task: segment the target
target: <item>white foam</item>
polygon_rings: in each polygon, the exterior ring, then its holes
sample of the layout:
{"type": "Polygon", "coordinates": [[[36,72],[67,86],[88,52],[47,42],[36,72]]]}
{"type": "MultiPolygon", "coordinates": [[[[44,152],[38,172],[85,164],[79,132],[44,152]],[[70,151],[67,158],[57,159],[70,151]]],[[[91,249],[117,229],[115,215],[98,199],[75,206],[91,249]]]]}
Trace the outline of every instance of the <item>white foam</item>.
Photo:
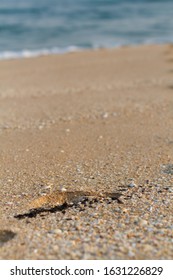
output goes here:
{"type": "Polygon", "coordinates": [[[143,44],[143,45],[162,44],[169,43],[173,43],[173,37],[169,40],[165,39],[160,40],[156,38],[152,39],[147,39],[143,41],[139,42],[131,42],[127,40],[127,41],[122,43],[118,42],[115,44],[95,44],[94,43],[92,47],[85,47],[70,46],[62,48],[56,47],[48,49],[44,49],[30,50],[26,49],[21,51],[1,51],[0,54],[0,60],[16,59],[23,58],[28,58],[41,56],[57,54],[63,54],[71,52],[82,51],[82,50],[91,49],[96,50],[102,48],[112,49],[113,48],[120,48],[120,47],[128,45],[135,46],[143,44]]]}
{"type": "Polygon", "coordinates": [[[83,50],[82,49],[75,46],[68,46],[70,47],[63,48],[59,48],[57,47],[49,49],[28,50],[16,51],[4,51],[0,52],[0,60],[15,59],[24,58],[28,58],[42,56],[53,54],[62,54],[70,52],[75,52],[81,50],[83,50]]]}

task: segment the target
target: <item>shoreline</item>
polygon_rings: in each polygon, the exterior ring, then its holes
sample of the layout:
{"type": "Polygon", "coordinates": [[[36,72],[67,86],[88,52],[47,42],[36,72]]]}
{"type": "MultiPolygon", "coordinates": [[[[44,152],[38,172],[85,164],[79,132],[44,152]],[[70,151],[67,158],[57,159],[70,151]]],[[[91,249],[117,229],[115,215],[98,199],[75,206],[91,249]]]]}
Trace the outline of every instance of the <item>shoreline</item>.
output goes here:
{"type": "Polygon", "coordinates": [[[153,42],[149,43],[145,42],[147,43],[142,43],[118,45],[107,47],[84,47],[72,46],[61,48],[55,47],[48,49],[32,49],[34,50],[26,49],[18,51],[9,50],[0,52],[0,61],[18,60],[25,59],[36,58],[61,55],[71,54],[81,52],[85,52],[105,50],[109,51],[110,50],[115,50],[128,47],[133,48],[139,48],[145,46],[151,47],[154,46],[168,46],[173,44],[173,42],[163,42],[157,43],[159,42],[153,42]]]}
{"type": "Polygon", "coordinates": [[[173,144],[173,97],[172,93],[173,47],[169,45],[155,45],[129,46],[113,49],[90,50],[62,55],[51,55],[27,59],[7,60],[0,61],[0,185],[1,189],[0,198],[0,259],[173,259],[172,233],[173,215],[172,194],[173,144]],[[54,193],[64,188],[69,192],[90,193],[122,193],[122,202],[108,198],[80,201],[70,207],[54,209],[54,193]],[[49,208],[43,204],[43,211],[30,212],[29,204],[45,195],[51,197],[53,205],[49,208]]]}

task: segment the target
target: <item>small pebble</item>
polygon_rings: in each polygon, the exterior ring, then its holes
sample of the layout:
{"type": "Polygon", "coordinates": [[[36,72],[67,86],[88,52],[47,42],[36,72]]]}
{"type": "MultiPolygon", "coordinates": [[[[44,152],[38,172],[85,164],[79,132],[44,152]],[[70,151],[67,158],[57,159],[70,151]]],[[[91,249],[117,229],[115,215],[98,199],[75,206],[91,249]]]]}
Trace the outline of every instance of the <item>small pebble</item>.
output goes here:
{"type": "Polygon", "coordinates": [[[63,233],[61,229],[57,229],[53,230],[54,233],[60,235],[63,233]]]}
{"type": "Polygon", "coordinates": [[[108,119],[108,114],[109,116],[108,112],[106,112],[102,114],[102,118],[106,119],[107,117],[108,119]]]}
{"type": "Polygon", "coordinates": [[[146,220],[140,220],[139,223],[140,226],[144,227],[148,225],[148,221],[146,220]]]}
{"type": "Polygon", "coordinates": [[[128,184],[128,187],[132,188],[137,186],[135,184],[134,182],[130,182],[132,183],[128,184]]]}

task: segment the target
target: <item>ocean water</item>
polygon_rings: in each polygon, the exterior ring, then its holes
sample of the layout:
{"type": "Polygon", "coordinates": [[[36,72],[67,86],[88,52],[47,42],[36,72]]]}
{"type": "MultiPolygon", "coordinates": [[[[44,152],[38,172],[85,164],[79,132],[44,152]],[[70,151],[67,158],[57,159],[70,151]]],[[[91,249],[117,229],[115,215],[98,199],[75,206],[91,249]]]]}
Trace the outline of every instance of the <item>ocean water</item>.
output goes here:
{"type": "Polygon", "coordinates": [[[52,53],[62,53],[79,49],[104,47],[108,48],[125,45],[143,44],[173,42],[173,0],[37,0],[0,0],[0,59],[8,58],[37,56],[52,53]]]}

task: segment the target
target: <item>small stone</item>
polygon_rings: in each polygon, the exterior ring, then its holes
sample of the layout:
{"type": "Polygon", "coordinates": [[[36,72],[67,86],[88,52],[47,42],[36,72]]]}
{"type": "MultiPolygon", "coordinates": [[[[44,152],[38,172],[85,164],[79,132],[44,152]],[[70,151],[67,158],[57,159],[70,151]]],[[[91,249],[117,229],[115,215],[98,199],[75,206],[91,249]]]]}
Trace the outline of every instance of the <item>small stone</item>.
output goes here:
{"type": "Polygon", "coordinates": [[[50,230],[49,229],[48,234],[54,234],[61,235],[62,234],[62,230],[58,229],[52,229],[54,230],[50,230]]]}
{"type": "Polygon", "coordinates": [[[40,125],[38,126],[39,130],[42,130],[44,126],[42,125],[40,125]]]}
{"type": "Polygon", "coordinates": [[[134,257],[135,256],[134,252],[130,251],[128,253],[129,258],[130,257],[134,257]]]}
{"type": "Polygon", "coordinates": [[[51,189],[52,186],[51,185],[47,185],[43,187],[44,190],[51,189]]]}
{"type": "Polygon", "coordinates": [[[55,232],[53,233],[60,235],[62,235],[62,230],[60,229],[56,229],[52,231],[55,232]]]}
{"type": "Polygon", "coordinates": [[[115,212],[120,213],[121,211],[121,209],[117,207],[117,208],[114,209],[115,212]]]}
{"type": "Polygon", "coordinates": [[[128,184],[128,187],[132,188],[137,186],[136,185],[134,182],[130,182],[132,183],[128,184]]]}
{"type": "Polygon", "coordinates": [[[67,190],[64,186],[60,186],[59,189],[61,192],[66,192],[67,190]]]}
{"type": "Polygon", "coordinates": [[[165,164],[167,165],[163,165],[162,168],[162,172],[164,173],[173,175],[173,164],[165,164]]]}
{"type": "Polygon", "coordinates": [[[127,213],[128,211],[128,209],[124,208],[123,211],[123,213],[127,213]]]}
{"type": "Polygon", "coordinates": [[[13,205],[15,203],[8,201],[10,202],[6,202],[6,205],[13,205]]]}
{"type": "Polygon", "coordinates": [[[136,185],[133,178],[130,178],[129,180],[130,182],[127,186],[131,188],[136,187],[136,185]]]}
{"type": "Polygon", "coordinates": [[[144,227],[148,225],[148,221],[147,220],[143,220],[143,219],[139,221],[139,225],[143,227],[144,227]]]}
{"type": "Polygon", "coordinates": [[[58,252],[59,251],[59,247],[57,245],[53,246],[53,248],[54,252],[58,252]]]}
{"type": "Polygon", "coordinates": [[[106,112],[102,114],[102,118],[106,119],[107,117],[108,119],[108,114],[109,116],[108,112],[106,112]]]}

